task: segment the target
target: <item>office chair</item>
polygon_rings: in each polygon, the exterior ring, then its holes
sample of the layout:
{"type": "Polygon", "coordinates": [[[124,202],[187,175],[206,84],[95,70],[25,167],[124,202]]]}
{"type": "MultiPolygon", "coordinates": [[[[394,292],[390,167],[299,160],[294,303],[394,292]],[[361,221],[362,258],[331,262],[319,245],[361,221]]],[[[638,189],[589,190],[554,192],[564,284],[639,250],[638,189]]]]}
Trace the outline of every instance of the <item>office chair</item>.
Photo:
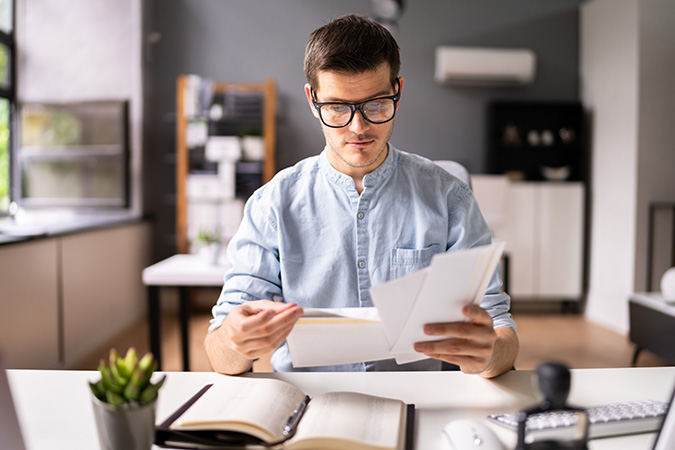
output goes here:
{"type": "Polygon", "coordinates": [[[457,162],[449,160],[436,160],[435,163],[439,166],[465,183],[470,188],[472,187],[470,174],[466,168],[461,164],[457,162]]]}

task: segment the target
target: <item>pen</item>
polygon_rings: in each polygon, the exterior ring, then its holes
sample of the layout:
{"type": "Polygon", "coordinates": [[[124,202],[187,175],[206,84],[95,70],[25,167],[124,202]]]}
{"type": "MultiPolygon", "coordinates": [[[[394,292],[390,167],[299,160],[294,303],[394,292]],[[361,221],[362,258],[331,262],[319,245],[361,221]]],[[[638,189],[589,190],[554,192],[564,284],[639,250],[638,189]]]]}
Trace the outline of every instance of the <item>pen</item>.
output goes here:
{"type": "Polygon", "coordinates": [[[305,409],[307,405],[307,399],[302,401],[289,417],[285,426],[284,425],[283,434],[284,436],[288,436],[292,433],[303,414],[305,409]]]}

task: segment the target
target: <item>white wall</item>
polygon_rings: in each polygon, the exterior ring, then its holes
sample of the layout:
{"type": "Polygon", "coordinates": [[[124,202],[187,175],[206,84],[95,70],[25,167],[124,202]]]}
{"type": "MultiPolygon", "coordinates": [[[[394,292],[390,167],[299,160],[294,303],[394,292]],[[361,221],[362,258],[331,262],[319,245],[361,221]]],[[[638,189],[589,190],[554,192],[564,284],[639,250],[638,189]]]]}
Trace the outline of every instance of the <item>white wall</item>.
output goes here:
{"type": "MultiPolygon", "coordinates": [[[[638,119],[638,167],[636,264],[635,285],[637,290],[646,290],[646,265],[649,203],[657,201],[675,202],[675,27],[675,0],[641,0],[639,12],[640,22],[639,38],[640,46],[640,101],[638,119]]],[[[670,248],[662,248],[668,243],[658,239],[654,250],[670,254],[670,248]]],[[[660,280],[664,269],[663,265],[654,265],[654,279],[660,280]]],[[[659,285],[658,280],[653,289],[658,289],[659,285]]]]}
{"type": "Polygon", "coordinates": [[[623,333],[628,331],[628,296],[633,292],[645,289],[646,218],[648,203],[655,200],[674,199],[675,187],[672,175],[668,178],[668,171],[675,167],[675,153],[668,139],[672,134],[673,103],[675,99],[675,91],[671,80],[674,68],[672,49],[675,44],[675,4],[670,0],[592,0],[582,4],[580,18],[580,52],[581,98],[591,119],[591,149],[592,155],[590,265],[588,300],[586,314],[589,319],[623,333]]]}
{"type": "Polygon", "coordinates": [[[635,211],[637,180],[636,168],[637,156],[637,108],[638,104],[637,43],[637,0],[594,0],[582,4],[580,18],[580,73],[581,99],[590,118],[592,166],[591,187],[589,286],[586,314],[590,319],[622,332],[627,329],[626,297],[633,289],[635,250],[635,211]]]}
{"type": "Polygon", "coordinates": [[[17,5],[17,95],[19,102],[65,102],[95,100],[130,100],[132,201],[133,210],[138,213],[142,210],[140,184],[141,178],[142,110],[141,54],[142,44],[142,2],[135,0],[18,0],[17,5]]]}

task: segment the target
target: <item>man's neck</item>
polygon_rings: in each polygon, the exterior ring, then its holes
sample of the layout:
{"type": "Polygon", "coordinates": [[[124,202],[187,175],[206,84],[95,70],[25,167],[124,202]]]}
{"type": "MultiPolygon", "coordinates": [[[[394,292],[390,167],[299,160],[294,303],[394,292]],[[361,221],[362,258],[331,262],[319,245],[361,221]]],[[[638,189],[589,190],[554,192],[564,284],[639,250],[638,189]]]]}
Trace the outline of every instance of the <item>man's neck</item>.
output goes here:
{"type": "Polygon", "coordinates": [[[383,150],[383,151],[373,163],[366,167],[358,167],[350,165],[345,161],[334,151],[330,147],[327,156],[330,163],[336,170],[352,178],[354,182],[355,188],[360,195],[363,190],[363,180],[365,176],[378,168],[387,158],[389,151],[389,144],[383,150]]]}

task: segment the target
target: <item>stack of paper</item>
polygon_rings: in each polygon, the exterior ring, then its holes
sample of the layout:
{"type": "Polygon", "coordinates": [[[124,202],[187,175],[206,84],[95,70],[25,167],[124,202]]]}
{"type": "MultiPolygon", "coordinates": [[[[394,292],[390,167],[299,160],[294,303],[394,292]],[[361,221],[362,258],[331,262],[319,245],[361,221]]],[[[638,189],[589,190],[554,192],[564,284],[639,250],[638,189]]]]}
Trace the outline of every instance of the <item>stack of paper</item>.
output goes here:
{"type": "Polygon", "coordinates": [[[432,323],[457,322],[465,319],[461,311],[465,304],[480,303],[497,266],[505,245],[501,242],[466,250],[443,253],[434,256],[429,266],[419,271],[372,288],[370,292],[375,308],[306,309],[304,316],[297,322],[287,339],[294,367],[304,367],[352,363],[395,358],[398,364],[402,364],[425,359],[425,355],[414,351],[414,343],[439,339],[423,333],[423,324],[432,323]]]}

